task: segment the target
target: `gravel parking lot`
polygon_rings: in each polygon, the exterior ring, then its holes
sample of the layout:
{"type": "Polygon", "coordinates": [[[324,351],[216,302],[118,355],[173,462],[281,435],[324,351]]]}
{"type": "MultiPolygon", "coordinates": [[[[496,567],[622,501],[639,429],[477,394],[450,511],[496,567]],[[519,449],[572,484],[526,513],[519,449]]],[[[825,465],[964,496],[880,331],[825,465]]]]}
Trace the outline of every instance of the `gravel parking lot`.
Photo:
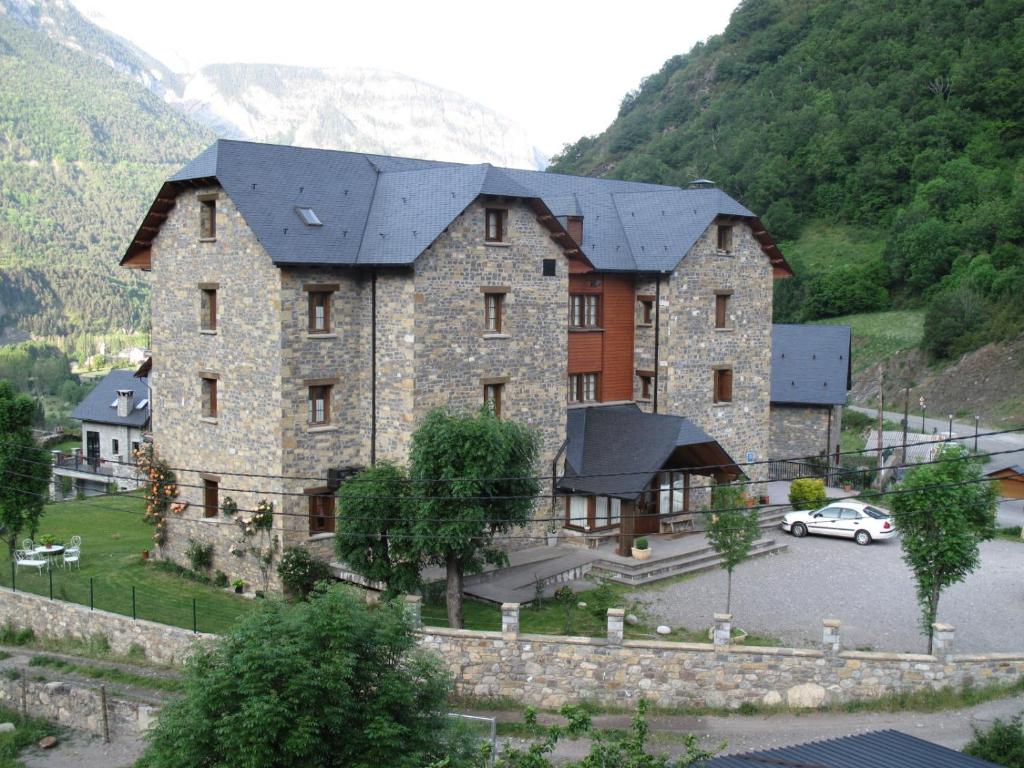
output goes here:
{"type": "MultiPolygon", "coordinates": [[[[744,562],[734,571],[732,605],[734,627],[781,638],[787,645],[816,646],[821,640],[821,619],[840,618],[843,647],[903,652],[925,652],[927,643],[919,628],[919,612],[911,573],[902,560],[902,550],[898,538],[861,548],[849,540],[811,536],[798,540],[779,530],[774,536],[790,545],[787,552],[744,562]]],[[[1024,543],[996,539],[981,545],[981,567],[964,581],[945,590],[939,603],[939,621],[956,626],[958,648],[966,652],[1024,651],[1024,583],[1021,570],[1024,543]]],[[[718,569],[666,587],[650,587],[636,594],[646,605],[646,612],[673,627],[709,627],[714,613],[725,609],[726,573],[718,569]]]]}

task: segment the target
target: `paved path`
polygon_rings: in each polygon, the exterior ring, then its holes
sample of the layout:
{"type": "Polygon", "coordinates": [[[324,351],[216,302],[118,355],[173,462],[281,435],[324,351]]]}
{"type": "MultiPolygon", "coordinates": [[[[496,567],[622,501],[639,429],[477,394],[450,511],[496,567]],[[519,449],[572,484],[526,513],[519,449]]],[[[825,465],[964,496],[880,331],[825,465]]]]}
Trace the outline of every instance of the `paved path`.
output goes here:
{"type": "MultiPolygon", "coordinates": [[[[868,647],[878,651],[925,652],[925,642],[917,627],[919,613],[912,576],[902,560],[900,542],[895,539],[860,548],[850,540],[811,536],[799,540],[780,532],[790,546],[786,552],[745,562],[734,571],[732,611],[735,627],[780,638],[786,645],[815,646],[820,642],[822,618],[841,619],[843,644],[849,648],[868,647]]],[[[981,567],[963,582],[947,589],[939,602],[939,620],[956,626],[958,648],[973,652],[1021,650],[1024,633],[1024,581],[1021,569],[1024,543],[996,539],[981,545],[981,567]]],[[[662,621],[673,627],[694,629],[710,625],[713,613],[725,610],[726,575],[720,568],[662,588],[655,586],[636,592],[636,598],[644,602],[649,625],[662,621]]]]}
{"type": "MultiPolygon", "coordinates": [[[[966,709],[932,713],[916,713],[912,712],[837,714],[828,713],[784,714],[765,716],[689,717],[649,717],[652,728],[649,751],[666,752],[674,756],[682,751],[677,736],[687,733],[697,734],[705,748],[715,748],[725,740],[727,746],[723,752],[730,753],[787,746],[809,741],[846,736],[876,730],[891,728],[959,751],[973,737],[972,726],[987,728],[996,718],[1006,720],[1024,710],[1024,695],[985,703],[966,709]]],[[[586,741],[559,743],[555,756],[559,760],[580,759],[590,747],[586,741]]],[[[599,728],[630,728],[630,716],[598,716],[594,722],[599,728]]],[[[499,719],[520,719],[520,713],[484,713],[499,715],[499,719]]]]}

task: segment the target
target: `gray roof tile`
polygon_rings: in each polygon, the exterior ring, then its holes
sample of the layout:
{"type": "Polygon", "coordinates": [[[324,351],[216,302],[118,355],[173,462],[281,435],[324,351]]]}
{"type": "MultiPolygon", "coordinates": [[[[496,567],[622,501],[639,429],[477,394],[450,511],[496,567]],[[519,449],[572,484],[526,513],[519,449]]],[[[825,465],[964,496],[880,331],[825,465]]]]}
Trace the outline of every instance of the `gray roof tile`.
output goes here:
{"type": "Polygon", "coordinates": [[[220,140],[170,177],[169,182],[217,178],[276,264],[375,265],[410,265],[471,201],[481,194],[540,199],[556,217],[584,216],[584,241],[580,249],[599,271],[672,271],[715,217],[721,214],[754,218],[754,214],[718,189],[683,189],[659,185],[502,168],[487,164],[471,165],[227,140],[220,140]],[[308,228],[294,215],[296,206],[313,208],[323,225],[308,228]]]}
{"type": "Polygon", "coordinates": [[[772,328],[771,402],[781,404],[842,405],[846,403],[848,390],[851,386],[851,331],[849,326],[776,324],[772,328]]]}
{"type": "Polygon", "coordinates": [[[134,377],[134,370],[111,370],[71,413],[71,418],[92,422],[143,428],[148,421],[150,409],[148,403],[141,409],[136,406],[149,399],[148,379],[134,377]],[[118,417],[116,406],[110,405],[116,401],[118,390],[133,390],[133,409],[127,417],[118,417]]]}

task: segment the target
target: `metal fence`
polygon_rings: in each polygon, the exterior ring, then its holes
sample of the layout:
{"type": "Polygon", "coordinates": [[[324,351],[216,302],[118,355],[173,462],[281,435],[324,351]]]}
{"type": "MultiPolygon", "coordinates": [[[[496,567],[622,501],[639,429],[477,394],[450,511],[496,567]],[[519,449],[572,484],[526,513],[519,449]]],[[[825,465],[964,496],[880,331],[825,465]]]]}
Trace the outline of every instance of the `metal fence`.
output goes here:
{"type": "Polygon", "coordinates": [[[487,765],[492,766],[496,763],[497,751],[496,719],[492,717],[479,716],[456,713],[449,713],[449,717],[458,719],[463,727],[470,735],[482,743],[489,744],[488,760],[487,765]]]}

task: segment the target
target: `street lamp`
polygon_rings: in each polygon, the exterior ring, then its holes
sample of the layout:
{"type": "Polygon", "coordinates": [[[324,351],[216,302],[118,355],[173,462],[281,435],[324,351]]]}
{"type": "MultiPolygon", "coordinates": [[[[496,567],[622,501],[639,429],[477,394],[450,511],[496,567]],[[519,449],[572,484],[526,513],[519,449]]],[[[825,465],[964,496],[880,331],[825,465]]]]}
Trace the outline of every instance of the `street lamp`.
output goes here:
{"type": "Polygon", "coordinates": [[[926,401],[922,395],[919,399],[919,403],[921,410],[921,432],[924,433],[925,431],[925,425],[926,401]]]}
{"type": "Polygon", "coordinates": [[[953,414],[949,414],[948,418],[949,422],[948,435],[948,440],[952,440],[953,434],[953,418],[954,418],[953,414]]]}
{"type": "Polygon", "coordinates": [[[974,448],[974,452],[977,453],[978,449],[978,442],[979,424],[980,416],[975,415],[975,425],[974,448]]]}

